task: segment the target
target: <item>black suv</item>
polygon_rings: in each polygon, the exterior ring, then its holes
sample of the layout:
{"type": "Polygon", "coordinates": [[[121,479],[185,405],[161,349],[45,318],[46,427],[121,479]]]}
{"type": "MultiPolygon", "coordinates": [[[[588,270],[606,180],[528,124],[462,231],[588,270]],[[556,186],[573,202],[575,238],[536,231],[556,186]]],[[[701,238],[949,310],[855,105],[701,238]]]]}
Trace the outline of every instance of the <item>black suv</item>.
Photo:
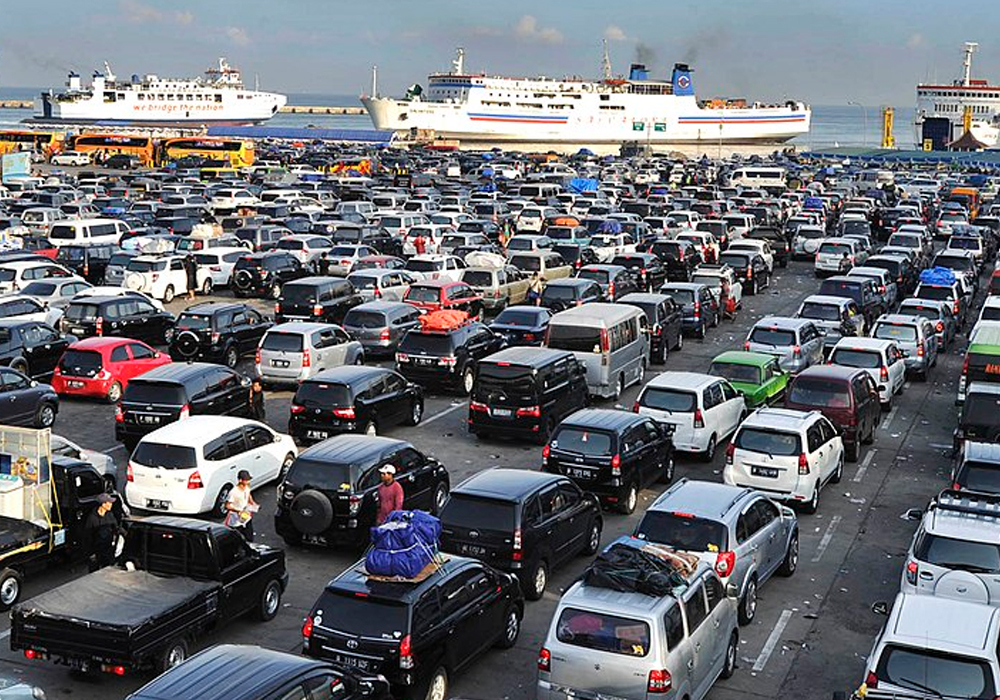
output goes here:
{"type": "Polygon", "coordinates": [[[719,257],[719,264],[732,266],[737,279],[741,282],[743,295],[754,295],[763,288],[769,287],[770,281],[770,276],[765,259],[759,254],[751,251],[730,249],[721,253],[719,257]]]}
{"type": "Polygon", "coordinates": [[[227,302],[205,302],[188,307],[178,318],[169,348],[169,355],[176,361],[199,360],[222,363],[231,368],[235,368],[240,357],[255,352],[261,338],[274,324],[263,317],[258,311],[246,304],[227,302]]]}
{"type": "Polygon", "coordinates": [[[649,418],[620,410],[598,409],[585,409],[572,415],[560,424],[543,450],[543,471],[564,475],[576,482],[585,490],[597,494],[604,504],[616,507],[627,515],[635,511],[640,490],[658,481],[668,483],[673,479],[674,463],[672,433],[649,418]]]}
{"type": "Polygon", "coordinates": [[[137,294],[127,294],[120,296],[89,296],[73,300],[69,304],[60,323],[60,330],[80,338],[99,336],[124,337],[143,341],[152,344],[163,344],[172,332],[175,320],[171,313],[157,308],[146,298],[137,294]]]}
{"type": "Polygon", "coordinates": [[[113,244],[102,244],[80,245],[61,245],[54,260],[94,285],[103,284],[106,269],[113,254],[120,251],[118,246],[113,244]]]}
{"type": "Polygon", "coordinates": [[[131,451],[143,436],[167,424],[194,414],[249,416],[249,380],[227,367],[204,363],[179,363],[161,366],[130,380],[116,409],[115,422],[115,437],[131,451]]]}
{"type": "Polygon", "coordinates": [[[449,697],[448,680],[494,646],[507,650],[516,644],[521,627],[524,603],[516,578],[475,560],[451,556],[431,575],[418,583],[385,582],[365,575],[361,566],[352,566],[331,581],[319,596],[303,626],[303,653],[366,673],[377,673],[389,680],[393,697],[408,700],[449,697]]]}
{"type": "Polygon", "coordinates": [[[444,385],[466,394],[472,392],[475,362],[501,349],[505,343],[502,338],[477,320],[446,330],[414,329],[407,332],[400,343],[396,355],[397,370],[405,377],[424,386],[444,385]]]}
{"type": "Polygon", "coordinates": [[[787,267],[791,254],[791,247],[789,241],[785,236],[780,229],[773,227],[756,227],[743,237],[756,240],[764,240],[769,243],[773,253],[774,260],[774,264],[782,268],[787,267]]]}
{"type": "Polygon", "coordinates": [[[442,533],[440,546],[443,551],[478,558],[494,567],[518,575],[526,599],[539,600],[546,588],[549,573],[579,554],[592,555],[599,549],[603,525],[600,503],[595,495],[582,492],[576,484],[564,477],[527,470],[501,468],[478,472],[455,488],[441,513],[442,533]]]}
{"type": "Polygon", "coordinates": [[[628,269],[619,265],[602,264],[586,265],[576,272],[576,278],[593,280],[600,286],[605,300],[609,303],[613,303],[626,294],[641,291],[634,274],[628,269]]]}
{"type": "Polygon", "coordinates": [[[64,337],[49,325],[38,321],[0,320],[0,365],[5,365],[35,379],[52,375],[61,355],[75,338],[71,336],[64,337]]]}
{"type": "Polygon", "coordinates": [[[539,304],[554,313],[587,303],[599,302],[603,300],[604,293],[600,285],[594,280],[577,278],[563,278],[550,281],[544,287],[539,304]]]}
{"type": "Polygon", "coordinates": [[[309,443],[327,439],[332,435],[348,432],[359,432],[372,436],[399,424],[416,426],[423,416],[424,401],[421,387],[408,381],[396,372],[387,368],[347,365],[322,371],[299,384],[291,403],[288,433],[300,443],[309,443]]]}
{"type": "Polygon", "coordinates": [[[280,251],[253,253],[239,259],[234,266],[231,285],[235,296],[242,297],[261,295],[276,299],[280,298],[284,284],[305,277],[310,274],[308,269],[303,266],[298,259],[289,253],[280,251]]]}
{"type": "Polygon", "coordinates": [[[578,269],[584,265],[595,264],[600,262],[599,258],[595,250],[584,245],[571,243],[560,243],[553,246],[551,250],[561,256],[565,262],[574,269],[578,269]]]}
{"type": "Polygon", "coordinates": [[[694,270],[703,262],[701,254],[690,241],[658,239],[652,242],[649,247],[649,252],[657,256],[663,264],[666,270],[666,280],[671,281],[678,281],[685,282],[690,281],[694,270]]]}
{"type": "Polygon", "coordinates": [[[658,289],[667,279],[667,272],[666,268],[657,256],[651,253],[629,253],[616,255],[612,260],[610,264],[624,267],[630,271],[639,284],[640,289],[650,291],[658,289]]]}
{"type": "Polygon", "coordinates": [[[352,308],[364,302],[348,279],[332,277],[314,276],[287,283],[282,289],[280,297],[275,305],[275,318],[278,323],[298,320],[342,324],[347,313],[352,308]]]}
{"type": "Polygon", "coordinates": [[[650,331],[650,356],[652,363],[665,364],[671,349],[681,349],[683,341],[682,325],[683,321],[683,308],[675,302],[671,296],[660,293],[651,294],[633,293],[620,298],[619,303],[635,306],[645,313],[650,331]]]}
{"type": "Polygon", "coordinates": [[[479,436],[504,436],[528,438],[544,445],[555,426],[565,417],[587,405],[586,368],[577,361],[571,352],[546,348],[524,347],[510,347],[483,359],[477,365],[468,414],[468,431],[479,436]]]}
{"type": "Polygon", "coordinates": [[[368,546],[370,528],[375,524],[378,502],[379,468],[388,463],[396,467],[396,480],[404,490],[404,510],[418,509],[438,513],[446,501],[450,486],[449,473],[440,462],[419,452],[410,443],[393,439],[360,435],[339,435],[315,445],[301,453],[289,469],[278,490],[278,501],[275,516],[275,530],[287,544],[344,545],[355,547],[368,546]]]}

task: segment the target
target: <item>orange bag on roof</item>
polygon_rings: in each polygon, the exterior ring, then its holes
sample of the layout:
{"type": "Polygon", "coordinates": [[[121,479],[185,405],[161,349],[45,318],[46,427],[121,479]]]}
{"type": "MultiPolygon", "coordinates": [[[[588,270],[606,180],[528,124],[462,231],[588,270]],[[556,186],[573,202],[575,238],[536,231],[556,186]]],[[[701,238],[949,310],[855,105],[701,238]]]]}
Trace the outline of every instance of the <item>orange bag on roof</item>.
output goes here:
{"type": "Polygon", "coordinates": [[[464,324],[468,321],[468,313],[460,310],[438,310],[422,315],[419,319],[422,329],[426,331],[446,331],[464,324]]]}
{"type": "Polygon", "coordinates": [[[581,221],[578,218],[570,216],[562,216],[553,220],[552,225],[559,226],[569,226],[569,227],[581,225],[581,221]]]}

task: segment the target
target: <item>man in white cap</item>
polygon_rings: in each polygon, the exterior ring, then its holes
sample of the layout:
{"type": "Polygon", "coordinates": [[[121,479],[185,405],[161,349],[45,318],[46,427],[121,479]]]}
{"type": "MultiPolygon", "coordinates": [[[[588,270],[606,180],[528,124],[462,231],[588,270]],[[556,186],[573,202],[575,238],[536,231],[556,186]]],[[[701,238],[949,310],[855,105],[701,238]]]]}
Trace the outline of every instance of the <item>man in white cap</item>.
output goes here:
{"type": "Polygon", "coordinates": [[[396,468],[390,464],[386,464],[380,468],[381,482],[377,490],[379,499],[376,526],[384,523],[391,512],[403,509],[404,493],[401,485],[395,481],[396,468]]]}

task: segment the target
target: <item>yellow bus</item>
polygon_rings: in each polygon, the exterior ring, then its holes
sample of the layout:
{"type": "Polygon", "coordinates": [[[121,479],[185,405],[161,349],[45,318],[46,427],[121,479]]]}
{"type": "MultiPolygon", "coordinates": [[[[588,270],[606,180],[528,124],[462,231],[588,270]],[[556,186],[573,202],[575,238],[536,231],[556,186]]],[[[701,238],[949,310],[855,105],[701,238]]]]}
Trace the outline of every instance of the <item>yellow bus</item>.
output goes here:
{"type": "Polygon", "coordinates": [[[83,133],[70,139],[69,144],[71,150],[93,154],[100,153],[107,155],[124,154],[137,156],[145,167],[153,165],[155,149],[152,138],[140,135],[83,133]]]}
{"type": "Polygon", "coordinates": [[[18,151],[31,151],[48,156],[62,149],[65,134],[58,132],[30,131],[6,131],[0,131],[0,155],[18,151]]]}
{"type": "Polygon", "coordinates": [[[164,160],[171,161],[180,159],[189,156],[198,156],[214,161],[227,161],[231,167],[239,168],[253,165],[255,156],[254,145],[252,141],[202,137],[182,137],[166,139],[162,145],[164,160]]]}

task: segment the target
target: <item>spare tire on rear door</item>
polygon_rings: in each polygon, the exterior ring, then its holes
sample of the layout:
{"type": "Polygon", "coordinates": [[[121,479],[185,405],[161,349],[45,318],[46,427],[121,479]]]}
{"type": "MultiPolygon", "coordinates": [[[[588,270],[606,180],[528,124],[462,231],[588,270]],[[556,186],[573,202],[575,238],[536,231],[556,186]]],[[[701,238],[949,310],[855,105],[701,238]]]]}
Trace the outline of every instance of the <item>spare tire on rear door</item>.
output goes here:
{"type": "Polygon", "coordinates": [[[236,287],[243,289],[249,288],[252,281],[252,276],[250,272],[246,270],[237,270],[233,278],[233,281],[236,287]]]}
{"type": "Polygon", "coordinates": [[[294,499],[291,505],[291,520],[297,531],[306,535],[316,535],[320,534],[329,528],[333,520],[333,506],[329,498],[321,492],[313,489],[306,489],[298,494],[294,499]]]}
{"type": "Polygon", "coordinates": [[[193,357],[197,352],[200,344],[200,340],[197,334],[190,330],[186,330],[177,335],[174,344],[178,354],[184,357],[193,357]]]}

